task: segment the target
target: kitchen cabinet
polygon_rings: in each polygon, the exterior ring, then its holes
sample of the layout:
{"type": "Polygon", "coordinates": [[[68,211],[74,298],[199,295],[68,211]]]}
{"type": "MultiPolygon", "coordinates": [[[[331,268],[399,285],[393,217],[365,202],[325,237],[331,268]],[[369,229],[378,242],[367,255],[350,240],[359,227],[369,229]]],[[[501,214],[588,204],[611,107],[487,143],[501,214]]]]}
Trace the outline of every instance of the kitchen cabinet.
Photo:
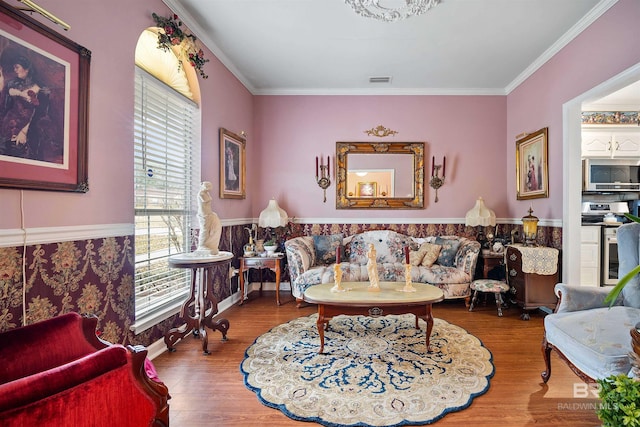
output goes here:
{"type": "Polygon", "coordinates": [[[582,226],[581,231],[580,286],[600,287],[601,243],[601,226],[582,226]]]}
{"type": "Polygon", "coordinates": [[[618,157],[640,157],[640,128],[634,126],[632,127],[611,127],[591,128],[583,127],[582,132],[582,157],[607,157],[611,158],[618,157]]]}

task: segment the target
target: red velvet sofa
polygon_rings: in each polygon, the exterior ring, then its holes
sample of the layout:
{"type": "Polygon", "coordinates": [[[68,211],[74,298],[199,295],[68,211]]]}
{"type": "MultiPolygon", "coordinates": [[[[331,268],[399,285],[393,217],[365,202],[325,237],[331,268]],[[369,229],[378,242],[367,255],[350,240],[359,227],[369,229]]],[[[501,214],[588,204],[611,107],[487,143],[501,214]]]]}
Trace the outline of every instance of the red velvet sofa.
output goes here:
{"type": "Polygon", "coordinates": [[[72,426],[77,427],[124,426],[169,426],[168,390],[164,384],[150,379],[145,372],[146,349],[142,346],[128,347],[108,343],[97,338],[95,332],[97,319],[83,317],[76,313],[70,313],[30,325],[0,333],[0,427],[25,426],[72,426]]]}

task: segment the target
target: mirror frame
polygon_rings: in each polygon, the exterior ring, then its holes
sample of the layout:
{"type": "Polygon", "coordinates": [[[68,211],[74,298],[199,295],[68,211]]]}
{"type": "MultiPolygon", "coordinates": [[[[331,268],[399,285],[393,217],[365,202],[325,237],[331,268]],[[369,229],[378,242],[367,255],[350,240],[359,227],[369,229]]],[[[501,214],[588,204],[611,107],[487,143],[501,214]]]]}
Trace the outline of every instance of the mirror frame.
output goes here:
{"type": "Polygon", "coordinates": [[[424,142],[402,142],[394,143],[372,142],[336,142],[336,180],[337,184],[336,195],[336,209],[424,209],[424,142]],[[346,192],[347,184],[348,154],[377,154],[413,154],[414,184],[414,197],[372,197],[363,198],[353,197],[348,197],[346,192]]]}

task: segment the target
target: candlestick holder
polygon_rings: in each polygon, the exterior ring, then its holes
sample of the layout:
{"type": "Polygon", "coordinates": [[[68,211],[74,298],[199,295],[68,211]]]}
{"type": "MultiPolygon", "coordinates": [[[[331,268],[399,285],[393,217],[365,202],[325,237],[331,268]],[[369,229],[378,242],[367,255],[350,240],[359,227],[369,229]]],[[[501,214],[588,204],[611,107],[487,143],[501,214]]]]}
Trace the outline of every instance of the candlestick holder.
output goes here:
{"type": "Polygon", "coordinates": [[[437,204],[438,200],[438,189],[444,185],[445,180],[444,173],[442,177],[439,176],[439,172],[443,165],[434,165],[431,179],[429,183],[430,187],[435,190],[435,201],[437,204]]]}
{"type": "Polygon", "coordinates": [[[410,264],[405,264],[405,286],[401,289],[399,289],[400,291],[405,292],[416,292],[416,288],[413,287],[412,282],[411,275],[412,265],[410,264]]]}
{"type": "Polygon", "coordinates": [[[316,181],[324,193],[324,197],[322,201],[323,203],[327,203],[327,189],[331,185],[331,181],[329,171],[329,157],[327,157],[327,165],[322,164],[318,165],[318,159],[316,156],[316,181]],[[320,174],[318,177],[318,167],[320,170],[320,174]]]}
{"type": "Polygon", "coordinates": [[[329,290],[332,292],[345,292],[349,290],[351,289],[344,288],[341,286],[342,278],[342,272],[341,267],[339,263],[334,264],[334,286],[329,290]]]}

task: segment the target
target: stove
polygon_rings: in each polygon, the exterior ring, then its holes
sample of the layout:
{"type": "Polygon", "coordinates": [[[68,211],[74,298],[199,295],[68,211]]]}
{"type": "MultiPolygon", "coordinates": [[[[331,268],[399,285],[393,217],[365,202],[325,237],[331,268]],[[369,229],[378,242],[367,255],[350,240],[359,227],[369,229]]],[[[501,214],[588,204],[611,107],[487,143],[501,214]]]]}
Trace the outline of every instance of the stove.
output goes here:
{"type": "Polygon", "coordinates": [[[629,208],[627,202],[582,202],[582,224],[594,224],[608,226],[616,226],[630,221],[622,214],[629,213],[629,208]]]}

